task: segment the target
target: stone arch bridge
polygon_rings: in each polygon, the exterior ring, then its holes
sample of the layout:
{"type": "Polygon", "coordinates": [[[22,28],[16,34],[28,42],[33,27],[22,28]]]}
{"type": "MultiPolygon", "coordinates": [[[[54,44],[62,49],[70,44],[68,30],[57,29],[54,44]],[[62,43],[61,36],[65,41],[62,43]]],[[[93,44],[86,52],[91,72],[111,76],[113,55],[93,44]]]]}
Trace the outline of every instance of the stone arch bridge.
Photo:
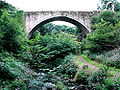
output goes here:
{"type": "Polygon", "coordinates": [[[94,15],[99,15],[97,14],[101,11],[40,11],[38,12],[25,12],[25,18],[26,30],[27,34],[31,36],[34,32],[36,29],[45,24],[53,21],[65,21],[73,24],[82,30],[84,34],[86,34],[90,32],[91,32],[90,27],[90,17],[94,15]]]}

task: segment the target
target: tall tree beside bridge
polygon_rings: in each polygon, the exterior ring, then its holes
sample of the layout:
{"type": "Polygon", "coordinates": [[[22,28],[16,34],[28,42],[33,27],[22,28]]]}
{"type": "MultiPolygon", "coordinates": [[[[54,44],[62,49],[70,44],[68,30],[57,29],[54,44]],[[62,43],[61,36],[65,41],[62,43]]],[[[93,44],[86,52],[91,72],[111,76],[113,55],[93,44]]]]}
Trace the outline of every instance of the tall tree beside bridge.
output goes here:
{"type": "Polygon", "coordinates": [[[100,10],[109,10],[116,11],[116,12],[120,11],[120,3],[116,0],[98,0],[100,1],[100,5],[99,3],[97,9],[100,10]]]}

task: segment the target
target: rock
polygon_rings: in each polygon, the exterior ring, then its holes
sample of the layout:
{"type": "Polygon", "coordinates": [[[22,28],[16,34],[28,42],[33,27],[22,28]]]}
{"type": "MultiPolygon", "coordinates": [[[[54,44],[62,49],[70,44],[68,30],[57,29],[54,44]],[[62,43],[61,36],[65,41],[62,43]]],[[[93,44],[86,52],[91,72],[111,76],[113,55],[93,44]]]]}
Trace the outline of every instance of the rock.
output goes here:
{"type": "Polygon", "coordinates": [[[49,69],[39,69],[39,72],[49,72],[51,70],[49,69]]]}
{"type": "Polygon", "coordinates": [[[45,69],[46,72],[49,72],[51,70],[49,69],[45,69]]]}
{"type": "Polygon", "coordinates": [[[73,87],[69,87],[69,90],[75,90],[75,89],[74,85],[73,87]]]}
{"type": "Polygon", "coordinates": [[[45,73],[41,73],[41,76],[45,76],[46,74],[45,73]]]}
{"type": "Polygon", "coordinates": [[[60,65],[56,68],[59,69],[63,66],[61,65],[60,65]]]}
{"type": "Polygon", "coordinates": [[[56,86],[57,87],[55,84],[51,83],[48,83],[48,82],[44,84],[44,89],[42,90],[48,90],[49,89],[56,90],[56,86]]]}

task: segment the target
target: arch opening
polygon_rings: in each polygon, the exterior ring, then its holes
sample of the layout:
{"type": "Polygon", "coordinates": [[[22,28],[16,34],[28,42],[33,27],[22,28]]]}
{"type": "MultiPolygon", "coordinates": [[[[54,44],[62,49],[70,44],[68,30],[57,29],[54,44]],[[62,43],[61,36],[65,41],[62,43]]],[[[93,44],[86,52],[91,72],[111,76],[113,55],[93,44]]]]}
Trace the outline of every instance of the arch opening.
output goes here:
{"type": "Polygon", "coordinates": [[[50,18],[41,22],[37,25],[29,32],[28,37],[31,38],[32,34],[40,27],[48,23],[55,21],[64,21],[70,23],[74,25],[81,30],[84,35],[85,33],[85,35],[89,33],[89,30],[83,25],[77,21],[71,18],[64,16],[60,16],[56,17],[50,18]]]}
{"type": "Polygon", "coordinates": [[[49,22],[55,25],[65,26],[72,27],[76,27],[76,26],[68,22],[62,21],[51,21],[53,22],[49,22]]]}

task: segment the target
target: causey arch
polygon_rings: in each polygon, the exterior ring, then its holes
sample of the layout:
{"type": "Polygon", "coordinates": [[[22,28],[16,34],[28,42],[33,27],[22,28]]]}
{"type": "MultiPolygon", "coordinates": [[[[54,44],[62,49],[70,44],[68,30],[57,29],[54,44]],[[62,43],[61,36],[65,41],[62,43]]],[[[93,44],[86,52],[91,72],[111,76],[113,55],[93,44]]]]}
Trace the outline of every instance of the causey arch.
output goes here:
{"type": "Polygon", "coordinates": [[[77,21],[71,18],[64,16],[56,16],[58,17],[53,17],[45,20],[41,22],[32,29],[29,33],[28,37],[30,38],[33,33],[40,27],[50,22],[55,21],[63,21],[68,22],[74,25],[79,28],[82,32],[84,34],[88,34],[89,32],[89,30],[83,25],[77,21]]]}

